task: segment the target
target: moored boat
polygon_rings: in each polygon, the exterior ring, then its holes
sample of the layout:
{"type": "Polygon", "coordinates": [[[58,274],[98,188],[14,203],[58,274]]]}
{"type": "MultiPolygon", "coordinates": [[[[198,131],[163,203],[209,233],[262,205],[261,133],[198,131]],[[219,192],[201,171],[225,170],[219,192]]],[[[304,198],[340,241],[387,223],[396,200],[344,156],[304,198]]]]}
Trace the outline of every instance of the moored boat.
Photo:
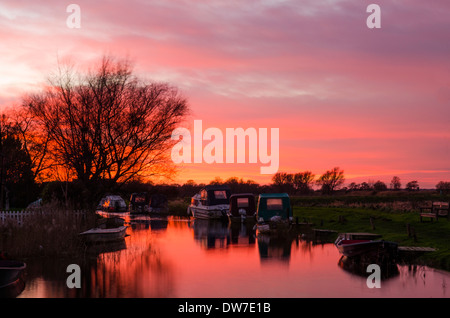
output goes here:
{"type": "Polygon", "coordinates": [[[235,222],[241,222],[256,221],[256,209],[255,198],[254,194],[250,193],[243,193],[239,194],[232,194],[230,197],[230,205],[229,209],[228,214],[230,221],[235,222]]]}
{"type": "Polygon", "coordinates": [[[149,204],[150,200],[149,196],[146,192],[143,192],[139,193],[132,193],[131,198],[130,196],[129,211],[132,214],[141,214],[148,213],[149,211],[149,204]]]}
{"type": "Polygon", "coordinates": [[[98,209],[99,211],[111,213],[110,212],[118,213],[129,212],[127,211],[128,209],[126,203],[119,195],[109,195],[101,199],[98,209]]]}
{"type": "Polygon", "coordinates": [[[0,260],[0,288],[3,288],[8,286],[14,283],[19,279],[20,279],[22,273],[26,268],[26,263],[20,261],[12,260],[0,260]]]}
{"type": "Polygon", "coordinates": [[[124,239],[126,232],[126,226],[120,226],[113,228],[93,228],[87,231],[80,233],[79,236],[88,243],[101,243],[117,241],[124,239]]]}
{"type": "Polygon", "coordinates": [[[361,256],[370,257],[388,257],[392,258],[396,256],[398,248],[398,244],[394,242],[387,241],[381,240],[359,239],[350,239],[343,234],[338,236],[335,242],[336,247],[342,255],[349,257],[357,257],[361,256]]]}
{"type": "Polygon", "coordinates": [[[192,215],[194,218],[203,219],[222,219],[227,218],[227,213],[229,209],[229,201],[231,193],[230,188],[224,185],[210,185],[205,187],[197,194],[192,197],[190,206],[188,207],[187,212],[188,216],[192,215]]]}
{"type": "Polygon", "coordinates": [[[256,214],[257,223],[256,227],[259,233],[263,234],[281,230],[287,230],[293,219],[289,195],[285,193],[271,193],[269,194],[260,194],[259,196],[256,214]]]}

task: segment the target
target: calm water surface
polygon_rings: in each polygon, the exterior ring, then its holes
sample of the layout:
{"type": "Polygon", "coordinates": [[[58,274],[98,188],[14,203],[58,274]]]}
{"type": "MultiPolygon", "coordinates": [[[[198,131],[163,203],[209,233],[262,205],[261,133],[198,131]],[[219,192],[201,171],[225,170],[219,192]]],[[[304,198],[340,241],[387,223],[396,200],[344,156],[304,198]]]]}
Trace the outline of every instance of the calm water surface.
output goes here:
{"type": "Polygon", "coordinates": [[[256,237],[252,231],[244,226],[232,227],[224,223],[172,218],[157,218],[125,216],[128,235],[122,243],[88,249],[83,259],[67,261],[28,262],[26,287],[18,297],[171,297],[195,298],[200,297],[266,297],[270,298],[339,297],[449,297],[450,273],[426,267],[395,266],[387,271],[379,289],[367,288],[366,281],[369,274],[342,259],[333,243],[314,243],[301,238],[275,240],[267,237],[256,237]],[[80,264],[82,285],[80,289],[69,289],[66,285],[66,268],[69,263],[80,264]]]}

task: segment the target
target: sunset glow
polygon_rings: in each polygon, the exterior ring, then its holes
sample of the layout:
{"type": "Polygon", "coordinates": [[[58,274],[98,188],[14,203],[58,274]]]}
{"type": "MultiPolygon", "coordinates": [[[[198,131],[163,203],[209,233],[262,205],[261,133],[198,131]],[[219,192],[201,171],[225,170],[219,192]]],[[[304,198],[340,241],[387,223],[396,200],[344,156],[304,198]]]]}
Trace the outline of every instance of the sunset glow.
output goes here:
{"type": "MultiPolygon", "coordinates": [[[[76,1],[81,10],[81,28],[68,28],[66,7],[72,2],[49,0],[43,2],[5,0],[0,5],[0,110],[19,105],[24,94],[40,90],[60,63],[68,62],[87,69],[104,54],[131,58],[137,75],[149,80],[168,82],[178,88],[188,101],[192,112],[183,127],[193,129],[194,120],[203,120],[203,128],[216,127],[224,132],[228,128],[279,128],[279,171],[290,172],[311,171],[317,176],[334,167],[344,169],[347,181],[381,180],[387,183],[397,174],[404,183],[418,179],[421,188],[433,188],[441,180],[450,181],[450,44],[450,4],[447,0],[397,2],[380,0],[382,23],[380,29],[369,29],[366,24],[368,1],[335,0],[331,1],[274,1],[270,0],[252,1],[121,1],[95,2],[83,0],[76,1]]],[[[208,182],[217,177],[250,179],[262,184],[270,183],[272,175],[260,174],[261,163],[194,163],[178,165],[179,173],[172,181],[182,183],[190,179],[198,182],[208,182]]]]}

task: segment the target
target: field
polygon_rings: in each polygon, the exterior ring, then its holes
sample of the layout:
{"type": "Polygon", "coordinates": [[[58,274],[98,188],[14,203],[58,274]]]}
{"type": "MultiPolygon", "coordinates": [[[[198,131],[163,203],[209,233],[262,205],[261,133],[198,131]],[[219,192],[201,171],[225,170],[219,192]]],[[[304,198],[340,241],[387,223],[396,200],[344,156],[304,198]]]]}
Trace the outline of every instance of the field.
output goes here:
{"type": "Polygon", "coordinates": [[[437,249],[437,251],[423,255],[419,261],[429,265],[447,270],[450,270],[450,245],[449,241],[450,235],[450,222],[444,218],[440,218],[438,222],[424,219],[424,222],[420,222],[419,213],[414,211],[408,212],[388,212],[371,209],[361,208],[335,207],[294,207],[294,218],[298,218],[298,222],[304,222],[313,223],[315,229],[325,229],[337,231],[338,233],[349,232],[364,232],[380,234],[384,240],[397,242],[401,246],[411,246],[432,247],[437,249]]]}

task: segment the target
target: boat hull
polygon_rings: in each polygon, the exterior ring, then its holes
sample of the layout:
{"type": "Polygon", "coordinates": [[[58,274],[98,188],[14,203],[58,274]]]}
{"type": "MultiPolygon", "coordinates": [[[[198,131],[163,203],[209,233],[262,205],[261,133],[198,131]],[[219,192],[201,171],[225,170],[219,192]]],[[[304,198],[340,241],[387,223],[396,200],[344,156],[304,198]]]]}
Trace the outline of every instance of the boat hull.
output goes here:
{"type": "Polygon", "coordinates": [[[253,215],[239,215],[241,216],[228,215],[229,220],[234,223],[255,223],[256,221],[256,217],[253,215]]]}
{"type": "Polygon", "coordinates": [[[22,262],[18,261],[10,260],[0,260],[0,288],[2,288],[10,285],[14,283],[20,278],[22,273],[25,269],[26,268],[26,264],[22,262]]]}
{"type": "Polygon", "coordinates": [[[291,229],[291,225],[293,223],[288,219],[276,219],[278,220],[266,221],[260,221],[256,223],[256,227],[258,234],[277,234],[286,233],[291,229]]]}
{"type": "Polygon", "coordinates": [[[124,239],[126,232],[126,226],[122,226],[115,228],[105,229],[95,228],[84,232],[79,234],[86,242],[93,243],[101,243],[118,241],[124,239]]]}
{"type": "Polygon", "coordinates": [[[228,206],[222,205],[224,206],[217,206],[211,207],[213,206],[204,207],[194,206],[190,206],[189,209],[188,214],[192,214],[193,217],[199,219],[222,219],[227,218],[227,212],[229,208],[229,206],[228,206]]]}
{"type": "Polygon", "coordinates": [[[388,256],[386,255],[395,256],[397,249],[397,244],[392,242],[383,241],[361,240],[342,240],[336,245],[340,253],[345,256],[350,257],[357,257],[362,256],[371,257],[388,256]]]}

